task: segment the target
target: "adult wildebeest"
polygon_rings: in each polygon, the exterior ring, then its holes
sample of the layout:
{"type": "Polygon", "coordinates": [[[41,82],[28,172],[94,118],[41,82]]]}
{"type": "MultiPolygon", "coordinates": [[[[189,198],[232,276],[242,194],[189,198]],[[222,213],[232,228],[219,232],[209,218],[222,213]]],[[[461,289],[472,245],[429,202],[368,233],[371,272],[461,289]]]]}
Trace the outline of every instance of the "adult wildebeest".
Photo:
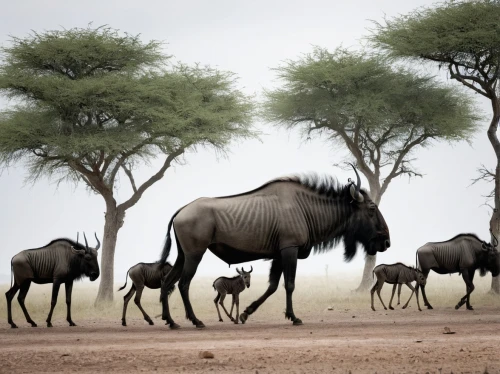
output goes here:
{"type": "MultiPolygon", "coordinates": [[[[458,303],[454,309],[458,309],[465,303],[468,310],[474,310],[470,304],[470,295],[474,289],[473,280],[476,269],[480,269],[480,275],[484,276],[489,270],[493,277],[498,276],[500,272],[500,259],[499,252],[491,244],[481,240],[474,234],[458,234],[458,235],[444,242],[430,242],[419,248],[416,253],[416,258],[417,266],[423,273],[427,277],[431,269],[439,274],[444,274],[461,273],[466,286],[466,294],[458,303]]],[[[425,290],[425,286],[422,286],[422,294],[425,306],[429,309],[433,309],[426,296],[425,290]]]]}
{"type": "Polygon", "coordinates": [[[342,240],[345,246],[344,258],[348,261],[354,257],[359,242],[368,254],[372,255],[386,250],[390,245],[389,230],[381,213],[366,191],[362,190],[359,176],[356,169],[357,183],[351,182],[346,185],[339,185],[336,179],[329,177],[321,179],[315,175],[299,177],[286,177],[273,180],[254,190],[236,195],[214,198],[200,198],[178,210],[169,222],[166,239],[160,262],[166,261],[171,247],[170,230],[173,224],[178,248],[178,256],[171,272],[167,274],[162,286],[163,317],[172,328],[179,328],[170,315],[166,290],[179,280],[179,289],[185,306],[186,316],[199,329],[205,325],[195,316],[189,298],[190,283],[207,248],[226,263],[233,264],[262,259],[272,259],[269,289],[239,316],[242,323],[277,289],[282,272],[285,278],[286,300],[286,318],[291,319],[296,326],[303,323],[295,316],[292,304],[292,295],[295,285],[297,259],[307,259],[313,247],[316,251],[327,251],[342,240]]]}
{"type": "Polygon", "coordinates": [[[220,322],[223,322],[217,303],[219,302],[228,317],[236,324],[238,324],[239,310],[239,294],[246,288],[250,287],[251,272],[253,271],[253,266],[247,273],[242,267],[240,271],[237,267],[236,270],[239,275],[231,278],[225,277],[218,277],[213,283],[213,287],[218,293],[214,301],[218,314],[220,322]],[[228,313],[223,303],[224,299],[227,294],[232,294],[232,304],[230,313],[228,313]],[[236,314],[235,318],[232,317],[232,313],[236,303],[236,314]]]}
{"type": "MultiPolygon", "coordinates": [[[[402,284],[406,284],[412,291],[409,299],[403,307],[404,310],[409,303],[415,291],[416,294],[418,310],[421,311],[418,296],[418,290],[419,286],[425,286],[426,282],[426,278],[421,271],[405,265],[401,263],[389,264],[391,265],[383,264],[376,266],[373,270],[373,274],[377,279],[370,292],[371,294],[371,307],[373,311],[375,311],[374,304],[374,293],[376,292],[385,310],[387,309],[381,297],[380,292],[385,282],[386,283],[393,284],[392,295],[389,304],[389,309],[393,310],[392,303],[397,285],[401,286],[402,284]],[[414,288],[410,283],[416,280],[416,287],[414,288]]],[[[398,296],[398,306],[399,304],[399,294],[398,296]]]]}
{"type": "MultiPolygon", "coordinates": [[[[161,280],[173,267],[167,262],[161,263],[157,262],[155,263],[139,263],[130,268],[127,273],[126,282],[118,291],[122,290],[126,287],[129,275],[133,283],[131,288],[128,293],[124,296],[124,302],[122,318],[122,326],[126,326],[126,312],[128,304],[134,293],[136,294],[134,301],[142,313],[144,318],[150,325],[154,325],[154,323],[142,307],[140,301],[144,287],[147,287],[151,289],[159,289],[161,286],[161,280]]],[[[172,286],[167,293],[169,294],[174,291],[175,286],[172,286]]]]}
{"type": "Polygon", "coordinates": [[[92,282],[99,277],[100,273],[97,256],[100,243],[96,235],[97,244],[96,248],[89,247],[84,233],[85,246],[70,239],[62,238],[53,240],[43,247],[21,251],[12,258],[11,265],[14,282],[10,290],[6,292],[8,316],[8,322],[12,328],[18,328],[12,320],[11,307],[11,301],[19,289],[18,300],[27,321],[33,328],[37,326],[29,315],[24,303],[25,298],[32,282],[39,284],[53,283],[51,305],[50,311],[47,318],[47,327],[52,327],[51,320],[54,308],[56,304],[60,285],[65,283],[67,311],[67,320],[70,326],[76,326],[71,317],[71,294],[74,280],[78,280],[85,276],[89,277],[92,282]]]}

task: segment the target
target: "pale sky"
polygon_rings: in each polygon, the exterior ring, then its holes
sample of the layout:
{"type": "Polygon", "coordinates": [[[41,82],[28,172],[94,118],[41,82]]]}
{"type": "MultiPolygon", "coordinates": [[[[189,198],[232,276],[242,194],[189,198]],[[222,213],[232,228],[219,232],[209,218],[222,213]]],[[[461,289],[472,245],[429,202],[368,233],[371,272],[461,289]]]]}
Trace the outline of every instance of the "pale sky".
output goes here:
{"type": "MultiPolygon", "coordinates": [[[[32,30],[38,31],[87,26],[90,21],[95,26],[106,24],[119,30],[141,35],[143,41],[160,40],[167,42],[165,52],[190,65],[197,62],[233,72],[240,76],[239,87],[248,94],[256,94],[276,84],[271,68],[311,51],[313,45],[333,49],[339,46],[358,48],[371,25],[369,21],[406,13],[419,6],[433,4],[432,0],[353,0],[340,2],[319,0],[296,2],[288,0],[268,1],[132,1],[128,0],[114,1],[18,0],[4,5],[0,33],[0,44],[8,45],[9,35],[24,37],[32,30]]],[[[331,166],[341,160],[344,150],[318,139],[305,143],[296,132],[278,131],[268,124],[260,123],[258,127],[265,132],[261,139],[234,144],[227,159],[218,159],[213,151],[201,149],[185,154],[185,164],[170,168],[163,179],[148,190],[138,204],[127,212],[125,223],[119,233],[115,264],[115,281],[122,282],[127,269],[138,262],[153,262],[159,258],[169,219],[178,208],[197,198],[233,194],[255,188],[270,179],[292,173],[312,171],[334,175],[343,183],[354,174],[331,166]]],[[[379,255],[377,263],[404,262],[411,265],[415,263],[415,250],[426,242],[446,240],[460,232],[473,232],[488,241],[490,209],[482,205],[492,186],[484,184],[469,187],[481,162],[491,169],[495,164],[495,157],[486,135],[487,121],[471,144],[440,144],[418,151],[415,164],[425,177],[409,181],[406,177],[393,181],[382,200],[381,209],[390,229],[392,245],[388,251],[379,255]]],[[[0,283],[10,279],[10,258],[21,250],[42,246],[58,236],[76,239],[76,231],[86,231],[88,238],[95,232],[102,238],[105,206],[102,197],[89,194],[83,186],[57,185],[44,180],[33,186],[24,184],[26,170],[21,165],[4,171],[0,176],[1,215],[0,236],[0,283]]],[[[351,264],[342,262],[343,248],[337,248],[328,253],[299,261],[298,272],[304,274],[323,274],[326,264],[331,274],[335,270],[361,276],[365,251],[360,251],[351,264]]],[[[232,275],[236,271],[207,251],[198,269],[198,275],[232,275]]],[[[128,180],[121,179],[122,188],[115,196],[120,203],[129,197],[128,180]]],[[[144,166],[136,179],[144,180],[158,168],[159,160],[150,167],[144,166]]],[[[269,262],[257,261],[252,263],[256,273],[268,274],[269,262]]],[[[492,110],[487,102],[481,101],[479,106],[488,119],[492,110]]],[[[172,264],[177,256],[174,249],[168,259],[172,264]]],[[[0,106],[4,110],[9,104],[3,99],[0,106]]],[[[437,68],[427,70],[431,74],[438,74],[437,68]]]]}

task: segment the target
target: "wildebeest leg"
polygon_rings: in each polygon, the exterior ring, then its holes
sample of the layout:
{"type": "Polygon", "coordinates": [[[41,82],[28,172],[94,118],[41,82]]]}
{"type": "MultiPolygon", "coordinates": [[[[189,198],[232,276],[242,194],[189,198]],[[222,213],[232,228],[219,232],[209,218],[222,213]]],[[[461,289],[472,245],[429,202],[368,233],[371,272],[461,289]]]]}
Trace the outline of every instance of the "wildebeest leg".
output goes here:
{"type": "Polygon", "coordinates": [[[136,290],[135,284],[132,284],[132,286],[128,293],[124,296],[124,302],[122,318],[122,326],[127,326],[126,321],[126,312],[128,305],[129,302],[133,296],[135,294],[136,290]]]}
{"type": "Polygon", "coordinates": [[[142,294],[144,287],[143,285],[138,285],[140,286],[136,286],[136,294],[134,300],[135,303],[142,313],[144,318],[149,324],[150,325],[155,325],[149,316],[142,307],[140,302],[142,294]]]}
{"type": "Polygon", "coordinates": [[[214,300],[214,303],[216,307],[218,314],[219,318],[219,322],[223,322],[223,319],[222,319],[218,305],[218,302],[221,297],[221,295],[218,291],[218,293],[214,300]]]}
{"type": "Polygon", "coordinates": [[[179,279],[181,275],[184,264],[185,257],[181,246],[176,236],[176,240],[178,251],[178,255],[173,267],[168,273],[162,280],[161,285],[161,294],[160,299],[162,303],[162,320],[166,320],[166,324],[168,324],[171,329],[177,329],[181,327],[174,322],[170,314],[169,306],[168,301],[168,291],[179,279]]]}
{"type": "Polygon", "coordinates": [[[7,301],[8,322],[11,326],[11,328],[17,328],[17,325],[13,322],[11,308],[12,300],[19,289],[19,287],[15,282],[12,287],[5,294],[7,301]]]}
{"type": "Polygon", "coordinates": [[[385,310],[387,310],[387,308],[384,303],[381,297],[380,293],[383,286],[385,282],[378,282],[378,285],[376,291],[380,301],[381,301],[382,304],[385,310]]]}
{"type": "Polygon", "coordinates": [[[466,295],[463,297],[461,299],[455,307],[455,309],[459,309],[464,303],[467,303],[467,309],[469,310],[473,310],[472,306],[470,304],[470,295],[474,289],[475,288],[472,282],[472,281],[474,274],[473,272],[471,277],[468,270],[466,269],[462,271],[462,276],[464,281],[466,285],[466,295]]]}
{"type": "Polygon", "coordinates": [[[396,288],[398,285],[397,283],[393,285],[392,293],[391,298],[389,304],[389,309],[394,310],[394,309],[391,304],[392,304],[392,302],[396,289],[396,288]]]}
{"type": "MultiPolygon", "coordinates": [[[[238,324],[239,310],[239,294],[235,294],[237,295],[233,295],[233,305],[236,304],[236,314],[234,319],[233,320],[234,323],[237,324],[238,324]]],[[[232,316],[232,309],[231,307],[231,313],[230,313],[232,316]]]]}
{"type": "Polygon", "coordinates": [[[223,303],[224,300],[226,296],[226,294],[221,294],[221,296],[219,302],[219,303],[222,307],[226,314],[230,319],[232,321],[234,321],[234,318],[232,316],[232,311],[230,315],[230,312],[229,314],[223,303]]]}
{"type": "Polygon", "coordinates": [[[408,283],[405,283],[410,289],[412,292],[408,300],[402,308],[402,309],[406,309],[409,303],[412,298],[413,295],[416,291],[417,295],[417,303],[419,311],[421,311],[419,304],[418,297],[418,283],[417,285],[417,289],[416,289],[412,286],[410,282],[406,282],[408,283]]]}
{"type": "Polygon", "coordinates": [[[67,322],[68,322],[70,326],[76,326],[76,324],[72,321],[71,314],[71,299],[72,295],[73,281],[69,281],[65,283],[65,284],[67,311],[67,322]]]}
{"type": "Polygon", "coordinates": [[[377,278],[377,280],[373,286],[372,287],[370,291],[371,295],[371,309],[374,311],[376,311],[374,307],[374,294],[378,286],[379,281],[377,278]]]}
{"type": "Polygon", "coordinates": [[[185,256],[184,267],[179,282],[179,289],[185,308],[186,313],[186,317],[198,328],[203,328],[206,326],[195,316],[189,297],[189,289],[191,281],[195,274],[198,266],[202,258],[203,253],[201,256],[197,255],[185,256]]]}
{"type": "Polygon", "coordinates": [[[37,327],[37,325],[31,318],[25,306],[25,298],[29,290],[31,284],[31,280],[27,280],[21,285],[20,290],[18,297],[18,301],[28,323],[30,323],[32,327],[37,327]]]}
{"type": "Polygon", "coordinates": [[[281,254],[282,260],[286,294],[286,309],[285,316],[292,321],[294,325],[302,325],[302,321],[295,316],[293,309],[292,296],[295,286],[296,269],[297,265],[298,253],[298,247],[290,247],[281,250],[281,254]]]}
{"type": "Polygon", "coordinates": [[[267,299],[271,295],[277,290],[283,269],[281,259],[274,259],[272,262],[270,271],[269,280],[269,284],[268,288],[262,296],[255,301],[251,303],[239,317],[240,321],[244,324],[248,318],[248,316],[255,312],[267,299]]]}
{"type": "Polygon", "coordinates": [[[51,319],[52,317],[53,311],[57,302],[57,299],[61,283],[59,279],[54,279],[53,284],[52,292],[51,305],[50,311],[46,321],[47,323],[47,327],[52,327],[51,319]]]}
{"type": "MultiPolygon", "coordinates": [[[[235,296],[236,295],[232,294],[232,303],[230,311],[230,316],[233,322],[234,322],[234,318],[232,318],[232,315],[235,303],[235,296]]],[[[238,314],[236,317],[236,321],[238,318],[238,314]]]]}
{"type": "Polygon", "coordinates": [[[402,286],[403,284],[401,283],[399,284],[398,285],[398,300],[397,305],[400,305],[400,298],[402,286]]]}
{"type": "MultiPolygon", "coordinates": [[[[423,286],[420,286],[422,292],[422,296],[424,301],[424,306],[427,306],[428,309],[433,309],[433,308],[428,301],[427,297],[426,296],[425,290],[425,286],[421,285],[423,286]]],[[[424,271],[426,270],[422,269],[422,272],[426,279],[428,277],[429,271],[424,271]]]]}

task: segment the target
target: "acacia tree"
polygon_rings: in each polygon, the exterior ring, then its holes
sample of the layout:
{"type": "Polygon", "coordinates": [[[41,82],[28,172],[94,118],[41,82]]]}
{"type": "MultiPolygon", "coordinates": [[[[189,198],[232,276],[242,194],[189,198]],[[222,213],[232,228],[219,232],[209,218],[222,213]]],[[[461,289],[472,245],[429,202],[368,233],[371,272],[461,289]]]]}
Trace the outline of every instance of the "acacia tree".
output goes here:
{"type": "MultiPolygon", "coordinates": [[[[493,113],[487,134],[496,156],[496,169],[494,175],[494,210],[490,222],[490,228],[493,234],[500,237],[500,142],[497,135],[497,131],[500,118],[500,100],[498,83],[500,76],[500,25],[498,21],[500,17],[500,2],[491,0],[447,1],[431,7],[420,8],[408,14],[386,20],[382,23],[376,23],[371,39],[375,46],[381,49],[393,58],[424,62],[433,62],[447,69],[450,78],[457,81],[473,92],[490,100],[493,113]]],[[[492,291],[500,294],[500,276],[492,279],[492,291]]]]}
{"type": "MultiPolygon", "coordinates": [[[[413,150],[430,145],[432,140],[456,141],[466,139],[475,128],[476,120],[473,115],[473,105],[470,99],[461,92],[439,84],[432,78],[419,76],[409,71],[392,68],[381,59],[361,53],[338,49],[331,53],[324,49],[316,48],[314,52],[294,61],[289,61],[274,70],[283,84],[281,88],[266,92],[267,100],[264,105],[264,112],[267,119],[290,128],[300,127],[305,138],[315,133],[326,136],[333,144],[346,147],[350,154],[346,161],[354,161],[367,179],[372,199],[379,204],[390,183],[398,176],[422,176],[411,164],[413,150]]],[[[371,285],[376,256],[367,256],[362,280],[358,290],[365,290],[371,285]]]]}
{"type": "Polygon", "coordinates": [[[113,267],[117,235],[124,222],[125,212],[137,203],[148,188],[161,179],[168,168],[188,149],[198,146],[208,146],[224,152],[231,140],[255,135],[250,128],[253,106],[249,99],[235,88],[233,74],[199,66],[190,67],[182,64],[167,65],[169,57],[161,52],[161,42],[142,43],[138,36],[123,34],[108,27],[90,28],[33,33],[25,38],[12,37],[10,46],[2,48],[4,61],[0,68],[0,92],[16,101],[17,105],[0,113],[0,163],[5,166],[22,161],[28,168],[28,178],[35,181],[43,176],[78,182],[83,181],[93,192],[103,197],[106,207],[101,266],[101,280],[96,301],[113,300],[113,267]],[[162,166],[141,184],[133,177],[137,168],[156,158],[163,158],[162,166]],[[119,204],[115,197],[115,182],[120,175],[130,181],[132,194],[119,204]]]}

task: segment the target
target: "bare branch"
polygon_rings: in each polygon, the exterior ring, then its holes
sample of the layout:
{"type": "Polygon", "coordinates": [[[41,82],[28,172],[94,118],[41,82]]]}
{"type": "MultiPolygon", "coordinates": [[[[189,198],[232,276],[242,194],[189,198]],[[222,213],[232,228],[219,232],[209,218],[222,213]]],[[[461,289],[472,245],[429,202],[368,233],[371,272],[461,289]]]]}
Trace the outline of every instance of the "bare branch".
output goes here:
{"type": "Polygon", "coordinates": [[[138,188],[136,192],[126,201],[124,203],[120,204],[118,208],[124,211],[133,206],[137,203],[147,189],[162,178],[165,172],[170,166],[173,160],[174,160],[179,156],[184,153],[185,149],[190,145],[183,146],[185,147],[180,147],[176,150],[168,155],[163,165],[157,173],[152,176],[138,188]]]}
{"type": "Polygon", "coordinates": [[[128,169],[126,165],[125,167],[125,164],[122,164],[121,166],[123,169],[125,173],[128,177],[130,181],[132,188],[135,194],[136,192],[137,194],[137,189],[133,175],[129,167],[128,169]]]}

